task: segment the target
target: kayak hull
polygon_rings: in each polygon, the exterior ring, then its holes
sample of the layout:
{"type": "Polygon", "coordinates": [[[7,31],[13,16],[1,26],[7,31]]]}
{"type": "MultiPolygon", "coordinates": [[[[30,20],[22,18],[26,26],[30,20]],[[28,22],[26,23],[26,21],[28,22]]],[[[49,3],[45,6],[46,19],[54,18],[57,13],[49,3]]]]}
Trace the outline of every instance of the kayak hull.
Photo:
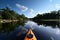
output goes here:
{"type": "MultiPolygon", "coordinates": [[[[24,39],[25,40],[37,40],[37,39],[34,34],[32,30],[30,29],[24,39]],[[26,36],[30,34],[34,36],[31,38],[29,38],[26,36]]],[[[30,37],[31,37],[31,36],[30,35],[30,37]]]]}

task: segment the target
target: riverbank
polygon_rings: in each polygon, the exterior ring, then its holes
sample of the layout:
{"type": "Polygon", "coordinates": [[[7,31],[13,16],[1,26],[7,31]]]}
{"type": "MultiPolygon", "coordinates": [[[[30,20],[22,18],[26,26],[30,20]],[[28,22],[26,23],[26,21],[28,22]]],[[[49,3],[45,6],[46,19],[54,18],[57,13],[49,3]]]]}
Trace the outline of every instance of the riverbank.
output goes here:
{"type": "Polygon", "coordinates": [[[0,23],[5,23],[12,22],[16,22],[20,20],[7,20],[3,19],[5,20],[0,20],[0,23]]]}
{"type": "Polygon", "coordinates": [[[60,19],[43,19],[40,21],[59,21],[60,23],[60,19]]]}

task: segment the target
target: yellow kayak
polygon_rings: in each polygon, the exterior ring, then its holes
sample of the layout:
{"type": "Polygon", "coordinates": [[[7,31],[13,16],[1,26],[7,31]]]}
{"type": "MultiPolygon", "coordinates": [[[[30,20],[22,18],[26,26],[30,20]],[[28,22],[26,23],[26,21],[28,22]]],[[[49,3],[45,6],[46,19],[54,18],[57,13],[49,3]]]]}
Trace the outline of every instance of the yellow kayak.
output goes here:
{"type": "Polygon", "coordinates": [[[32,30],[30,29],[24,39],[25,40],[37,40],[37,39],[34,34],[32,30]]]}

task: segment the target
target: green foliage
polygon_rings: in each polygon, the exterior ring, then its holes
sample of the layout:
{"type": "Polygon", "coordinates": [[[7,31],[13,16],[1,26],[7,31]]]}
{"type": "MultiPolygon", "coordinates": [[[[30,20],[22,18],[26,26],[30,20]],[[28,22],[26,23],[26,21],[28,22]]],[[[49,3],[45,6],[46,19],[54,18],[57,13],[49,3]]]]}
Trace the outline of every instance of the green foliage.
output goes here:
{"type": "Polygon", "coordinates": [[[31,19],[34,21],[39,21],[45,19],[59,19],[60,17],[60,10],[56,11],[53,11],[49,13],[39,14],[33,18],[31,19]]]}
{"type": "Polygon", "coordinates": [[[5,19],[16,20],[21,20],[21,19],[25,20],[27,18],[23,15],[25,14],[20,15],[13,10],[10,10],[7,6],[6,8],[0,9],[0,19],[5,19]]]}

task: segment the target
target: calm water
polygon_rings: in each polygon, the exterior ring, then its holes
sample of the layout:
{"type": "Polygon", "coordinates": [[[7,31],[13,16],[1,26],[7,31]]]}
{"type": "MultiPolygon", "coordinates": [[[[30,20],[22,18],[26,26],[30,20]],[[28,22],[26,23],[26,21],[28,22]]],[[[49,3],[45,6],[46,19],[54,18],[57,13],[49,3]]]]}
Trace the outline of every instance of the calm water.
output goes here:
{"type": "Polygon", "coordinates": [[[29,31],[27,30],[31,28],[33,31],[38,40],[60,40],[60,28],[57,28],[60,26],[58,24],[60,23],[55,24],[55,26],[52,21],[51,23],[50,21],[50,25],[49,26],[47,21],[47,23],[42,23],[41,21],[41,24],[38,24],[34,22],[30,21],[29,21],[25,23],[17,23],[19,22],[13,23],[6,23],[0,24],[0,40],[24,40],[24,38],[27,32],[29,31]],[[54,26],[51,25],[52,23],[54,26]]]}

